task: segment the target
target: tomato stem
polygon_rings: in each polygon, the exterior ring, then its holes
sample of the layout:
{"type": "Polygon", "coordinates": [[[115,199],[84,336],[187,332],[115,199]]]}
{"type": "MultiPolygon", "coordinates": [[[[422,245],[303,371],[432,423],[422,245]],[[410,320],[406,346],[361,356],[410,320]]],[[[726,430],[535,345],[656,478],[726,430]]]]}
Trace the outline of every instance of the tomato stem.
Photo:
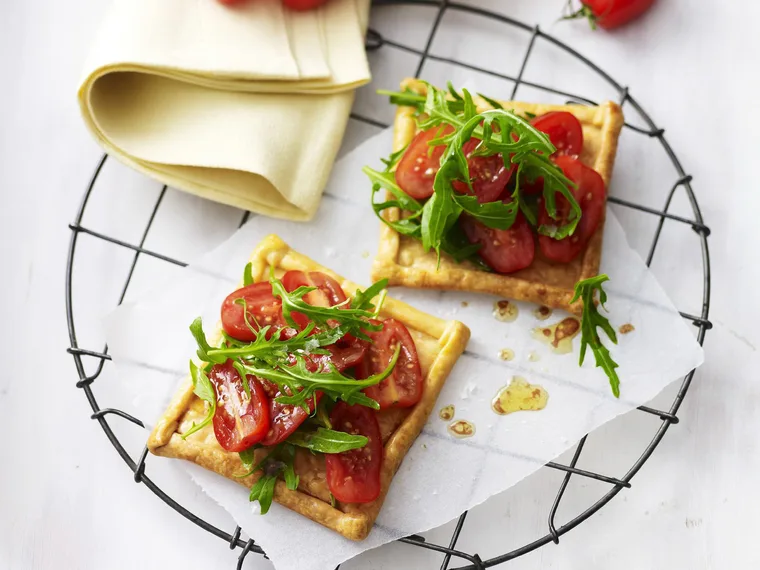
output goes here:
{"type": "Polygon", "coordinates": [[[589,6],[582,3],[579,9],[575,10],[572,4],[572,0],[568,0],[567,7],[568,13],[559,19],[562,20],[572,20],[584,18],[587,19],[592,30],[597,30],[597,18],[589,6]]]}

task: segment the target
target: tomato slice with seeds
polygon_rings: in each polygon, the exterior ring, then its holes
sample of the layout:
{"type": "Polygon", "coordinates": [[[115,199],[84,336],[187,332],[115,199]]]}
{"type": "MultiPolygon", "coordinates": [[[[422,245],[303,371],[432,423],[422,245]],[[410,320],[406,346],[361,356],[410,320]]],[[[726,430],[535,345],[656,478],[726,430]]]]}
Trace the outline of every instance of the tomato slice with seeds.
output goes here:
{"type": "Polygon", "coordinates": [[[392,407],[407,407],[415,405],[421,399],[423,388],[423,378],[415,344],[407,328],[400,322],[393,319],[382,321],[370,321],[375,324],[383,324],[381,331],[366,331],[372,341],[363,360],[356,369],[356,378],[361,379],[383,372],[391,362],[396,346],[400,344],[400,353],[395,367],[390,376],[377,385],[365,388],[364,393],[379,403],[381,409],[392,407]]]}
{"type": "Polygon", "coordinates": [[[468,239],[472,243],[479,243],[481,247],[478,253],[482,260],[497,273],[508,274],[530,266],[534,258],[535,252],[535,244],[533,234],[529,224],[522,213],[518,211],[513,225],[508,230],[502,230],[490,228],[468,215],[463,214],[460,220],[460,225],[468,239]]]}
{"type": "Polygon", "coordinates": [[[537,129],[547,134],[551,142],[557,149],[554,156],[562,155],[577,156],[581,154],[583,147],[583,134],[582,127],[579,121],[572,113],[565,111],[553,111],[532,119],[531,124],[537,129]]]}
{"type": "Polygon", "coordinates": [[[411,197],[419,200],[429,198],[433,193],[433,182],[440,165],[441,157],[445,149],[445,145],[431,147],[428,143],[432,140],[454,131],[452,127],[446,126],[445,128],[435,127],[418,133],[412,140],[398,163],[395,175],[396,181],[400,188],[411,197]]]}
{"type": "MultiPolygon", "coordinates": [[[[285,273],[282,279],[283,286],[289,293],[302,286],[307,287],[317,287],[314,291],[307,293],[302,299],[309,304],[315,306],[330,307],[345,302],[347,298],[339,283],[333,278],[323,272],[308,272],[292,270],[285,273]]],[[[309,320],[305,315],[294,311],[291,316],[302,330],[308,324],[309,320]]]]}
{"type": "MultiPolygon", "coordinates": [[[[282,282],[287,291],[291,292],[302,286],[317,288],[306,294],[303,299],[311,305],[327,307],[338,305],[348,300],[338,281],[326,274],[318,272],[288,271],[283,277],[282,282]]],[[[368,343],[355,338],[351,335],[346,335],[333,345],[325,347],[331,352],[331,356],[323,355],[314,355],[309,359],[315,363],[314,371],[322,361],[329,360],[340,371],[354,366],[360,362],[366,350],[368,343]]],[[[307,317],[301,313],[293,312],[292,316],[295,322],[303,329],[309,322],[307,317]]]]}
{"type": "MultiPolygon", "coordinates": [[[[411,197],[421,200],[430,197],[433,193],[433,183],[440,166],[441,159],[445,146],[441,145],[430,147],[429,142],[453,131],[449,125],[444,128],[436,127],[417,133],[397,165],[395,177],[399,187],[411,197]]],[[[463,145],[463,151],[468,160],[472,190],[463,181],[454,181],[453,186],[457,192],[475,195],[480,203],[495,201],[504,189],[515,169],[515,165],[505,166],[500,154],[488,156],[470,156],[481,140],[472,138],[463,145]]]]}
{"type": "MultiPolygon", "coordinates": [[[[606,191],[604,182],[599,174],[576,159],[568,156],[558,156],[555,161],[567,177],[578,186],[572,192],[582,211],[581,217],[573,235],[557,240],[548,236],[539,234],[539,246],[542,253],[547,259],[562,263],[570,262],[580,254],[600,224],[604,211],[606,191]]],[[[564,196],[556,194],[556,203],[558,219],[552,219],[546,211],[543,197],[538,200],[538,224],[562,226],[566,223],[572,210],[569,202],[564,196]]]]}
{"type": "Polygon", "coordinates": [[[208,376],[215,389],[217,396],[217,408],[213,420],[213,428],[217,440],[224,449],[231,452],[240,452],[259,442],[268,432],[270,425],[269,400],[260,384],[251,376],[249,376],[250,398],[245,392],[241,377],[233,366],[232,359],[222,364],[216,364],[210,369],[208,376]]]}
{"type": "MultiPolygon", "coordinates": [[[[557,150],[552,156],[556,157],[565,155],[574,157],[578,157],[581,153],[583,148],[583,134],[582,127],[578,119],[571,113],[564,111],[553,111],[532,119],[531,124],[539,130],[547,134],[550,140],[557,150]]],[[[543,192],[544,179],[540,176],[531,182],[523,177],[520,181],[520,192],[526,195],[537,195],[543,192]]]]}
{"type": "Polygon", "coordinates": [[[330,420],[334,430],[368,437],[368,443],[362,448],[335,454],[325,454],[325,462],[327,483],[331,493],[338,501],[345,503],[368,503],[378,498],[381,490],[381,472],[383,457],[383,446],[379,424],[374,410],[360,405],[349,405],[339,400],[331,411],[330,420]]]}
{"type": "MultiPolygon", "coordinates": [[[[311,398],[308,403],[309,407],[309,412],[298,406],[276,402],[275,397],[282,394],[278,389],[269,402],[269,407],[268,411],[270,418],[270,424],[268,430],[261,440],[261,445],[268,446],[276,445],[289,437],[309,416],[315,409],[315,398],[311,398]]],[[[321,392],[315,392],[316,402],[318,404],[323,395],[321,392]]]]}
{"type": "MultiPolygon", "coordinates": [[[[251,342],[256,339],[256,332],[262,327],[270,325],[276,328],[281,328],[286,326],[282,313],[282,307],[281,300],[273,295],[271,284],[267,282],[260,282],[240,288],[227,296],[222,305],[221,312],[222,327],[228,335],[240,341],[251,342]]],[[[271,337],[271,332],[266,337],[271,337]]]]}
{"type": "Polygon", "coordinates": [[[516,169],[516,165],[512,164],[506,168],[501,153],[489,156],[470,156],[481,141],[477,139],[471,139],[463,145],[463,151],[468,160],[468,164],[472,190],[462,181],[453,181],[453,188],[459,193],[476,195],[479,203],[493,202],[498,199],[516,169]]]}

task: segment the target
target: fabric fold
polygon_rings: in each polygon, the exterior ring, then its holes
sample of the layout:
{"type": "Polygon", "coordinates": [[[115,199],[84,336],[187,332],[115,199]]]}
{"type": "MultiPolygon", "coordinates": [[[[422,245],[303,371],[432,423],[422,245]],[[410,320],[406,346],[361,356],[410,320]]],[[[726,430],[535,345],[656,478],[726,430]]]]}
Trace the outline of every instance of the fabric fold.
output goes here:
{"type": "Polygon", "coordinates": [[[284,10],[279,0],[256,0],[231,9],[213,0],[116,0],[99,33],[77,95],[85,124],[109,154],[164,183],[216,201],[271,216],[304,221],[313,216],[342,139],[356,87],[370,81],[363,41],[370,0],[331,0],[324,7],[308,13],[284,10]]]}

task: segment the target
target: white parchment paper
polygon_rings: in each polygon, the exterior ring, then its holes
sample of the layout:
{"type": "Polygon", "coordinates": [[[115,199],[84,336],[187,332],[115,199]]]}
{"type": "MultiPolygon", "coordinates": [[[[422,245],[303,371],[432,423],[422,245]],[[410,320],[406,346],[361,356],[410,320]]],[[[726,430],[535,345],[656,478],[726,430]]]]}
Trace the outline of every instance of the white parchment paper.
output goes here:
{"type": "MultiPolygon", "coordinates": [[[[513,485],[576,443],[581,437],[619,415],[650,400],[667,385],[703,362],[703,353],[694,336],[636,252],[629,248],[618,220],[608,210],[601,270],[610,275],[608,307],[614,327],[631,322],[636,330],[620,337],[612,355],[620,365],[621,399],[612,397],[606,376],[595,365],[590,351],[583,367],[578,366],[579,338],[575,339],[572,353],[558,355],[532,336],[532,329],[558,322],[567,315],[557,310],[546,322],[534,317],[535,304],[518,303],[518,318],[513,322],[498,322],[492,315],[495,297],[468,293],[394,289],[390,294],[442,318],[462,320],[473,332],[468,348],[447,381],[436,407],[455,405],[455,419],[471,420],[477,429],[473,437],[458,440],[448,433],[447,424],[434,413],[397,473],[371,536],[361,543],[352,542],[276,504],[266,516],[257,515],[242,486],[183,461],[190,476],[260,545],[278,568],[292,570],[329,569],[363,551],[404,536],[440,526],[470,508],[513,485]],[[549,391],[548,407],[539,412],[520,412],[501,417],[491,411],[491,400],[517,374],[549,391]],[[506,347],[516,354],[513,361],[501,361],[498,353],[506,347]]],[[[251,250],[264,236],[275,232],[294,248],[358,283],[368,285],[372,257],[377,250],[378,223],[368,205],[368,183],[360,169],[365,164],[374,164],[391,149],[392,132],[386,131],[364,143],[336,164],[318,215],[309,225],[255,216],[226,243],[183,271],[184,276],[158,288],[135,303],[121,306],[105,321],[109,346],[134,412],[150,424],[161,414],[195,350],[187,327],[196,316],[202,315],[207,328],[217,322],[220,302],[236,286],[251,250]]]]}

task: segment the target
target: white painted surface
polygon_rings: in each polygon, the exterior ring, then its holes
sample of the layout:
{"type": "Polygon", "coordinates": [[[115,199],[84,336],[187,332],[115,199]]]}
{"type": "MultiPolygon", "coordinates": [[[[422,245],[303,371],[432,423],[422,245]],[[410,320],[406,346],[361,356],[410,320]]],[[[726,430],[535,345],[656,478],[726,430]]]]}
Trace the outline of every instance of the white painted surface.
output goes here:
{"type": "MultiPolygon", "coordinates": [[[[754,28],[760,6],[741,3],[716,4],[694,0],[662,0],[644,20],[615,34],[591,33],[580,24],[552,25],[564,2],[472,1],[539,24],[597,62],[625,85],[663,128],[693,182],[706,221],[713,231],[709,241],[713,274],[711,318],[715,324],[706,341],[707,362],[701,369],[674,426],[628,490],[555,546],[547,546],[504,567],[523,569],[757,568],[760,563],[760,544],[755,538],[760,460],[756,442],[760,427],[756,283],[759,277],[755,216],[760,205],[755,176],[760,127],[757,63],[760,42],[754,28]]],[[[0,416],[4,425],[0,477],[0,568],[29,569],[233,568],[237,554],[166,507],[141,485],[134,485],[125,466],[89,415],[89,406],[75,386],[76,372],[68,355],[63,290],[68,231],[86,182],[101,153],[79,123],[74,95],[81,63],[106,3],[93,0],[6,5],[0,22],[0,69],[4,76],[0,97],[0,189],[6,205],[0,209],[5,366],[0,378],[0,416]]],[[[561,475],[548,469],[472,512],[458,545],[485,558],[545,534],[548,510],[561,475]]],[[[185,260],[229,235],[238,213],[169,192],[147,245],[185,260]]],[[[78,326],[82,346],[99,347],[98,318],[112,306],[131,257],[122,250],[82,239],[76,283],[78,326]]],[[[87,225],[135,242],[158,190],[156,185],[114,164],[103,178],[109,188],[94,197],[87,225]]],[[[435,48],[439,54],[481,59],[486,53],[493,67],[513,74],[525,40],[470,19],[447,19],[435,48]],[[472,26],[486,31],[473,36],[472,26]]],[[[660,422],[641,413],[622,418],[590,436],[580,467],[621,475],[660,422]]],[[[696,237],[689,229],[667,226],[653,267],[682,310],[697,312],[699,264],[696,237]]],[[[635,189],[646,203],[659,207],[663,201],[659,163],[650,162],[633,138],[623,144],[614,193],[631,198],[635,189]]],[[[406,545],[393,545],[346,564],[347,568],[433,568],[440,559],[406,545]]],[[[574,478],[557,520],[564,522],[607,490],[607,486],[574,478]]],[[[649,219],[623,214],[631,244],[645,252],[652,229],[649,219]]],[[[386,10],[376,22],[393,37],[407,41],[414,27],[403,23],[398,9],[386,10]]],[[[130,297],[168,268],[162,263],[140,261],[130,297]]],[[[195,508],[229,532],[235,525],[203,496],[197,496],[195,508]]],[[[142,433],[116,419],[113,423],[133,456],[140,454],[142,433]]],[[[95,388],[102,405],[109,405],[114,376],[105,372],[95,388]]],[[[600,88],[591,76],[573,76],[573,92],[600,88]]],[[[148,465],[158,481],[173,481],[171,470],[154,461],[148,465]]],[[[396,79],[385,61],[378,62],[377,81],[396,79]]],[[[406,73],[414,72],[414,59],[408,57],[392,64],[406,73]]],[[[429,534],[431,540],[446,541],[450,526],[429,534]]],[[[251,556],[246,567],[267,568],[267,562],[251,556]]],[[[673,396],[674,387],[652,404],[665,406],[673,396]]],[[[677,200],[673,212],[688,214],[684,201],[677,200]]],[[[425,71],[431,79],[443,72],[433,64],[425,71]]],[[[372,106],[366,92],[360,105],[372,106]]],[[[426,16],[421,8],[406,13],[426,16]]]]}

